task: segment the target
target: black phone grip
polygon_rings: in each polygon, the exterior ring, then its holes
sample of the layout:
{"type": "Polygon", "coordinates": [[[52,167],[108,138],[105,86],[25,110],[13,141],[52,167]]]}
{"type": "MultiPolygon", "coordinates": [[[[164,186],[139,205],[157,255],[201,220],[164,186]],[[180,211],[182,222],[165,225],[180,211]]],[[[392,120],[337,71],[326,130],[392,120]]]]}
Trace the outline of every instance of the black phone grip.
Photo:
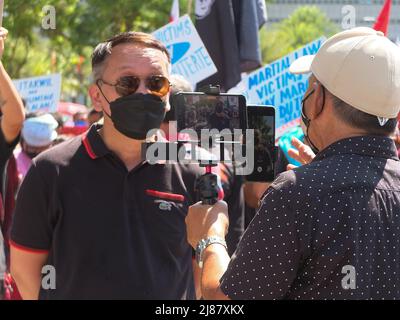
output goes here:
{"type": "Polygon", "coordinates": [[[195,191],[198,195],[198,199],[204,204],[211,205],[215,204],[218,200],[222,200],[224,197],[224,192],[218,175],[209,172],[199,177],[195,182],[195,191]]]}

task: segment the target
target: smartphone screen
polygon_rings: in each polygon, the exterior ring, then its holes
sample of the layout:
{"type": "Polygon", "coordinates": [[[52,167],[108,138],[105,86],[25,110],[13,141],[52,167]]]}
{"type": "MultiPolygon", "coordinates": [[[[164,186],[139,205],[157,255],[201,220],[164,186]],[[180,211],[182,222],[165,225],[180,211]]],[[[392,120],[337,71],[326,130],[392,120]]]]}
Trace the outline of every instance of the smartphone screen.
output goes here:
{"type": "Polygon", "coordinates": [[[275,109],[271,106],[260,106],[250,105],[247,107],[248,129],[254,129],[254,169],[252,174],[246,177],[248,181],[257,181],[268,182],[273,181],[275,176],[274,167],[274,157],[275,135],[275,109]]]}
{"type": "Polygon", "coordinates": [[[202,129],[216,129],[219,131],[226,129],[233,131],[235,129],[245,129],[246,119],[246,104],[244,96],[240,95],[236,95],[222,94],[217,96],[200,93],[178,93],[176,96],[177,102],[176,115],[178,130],[189,129],[193,129],[199,136],[202,129]]]}

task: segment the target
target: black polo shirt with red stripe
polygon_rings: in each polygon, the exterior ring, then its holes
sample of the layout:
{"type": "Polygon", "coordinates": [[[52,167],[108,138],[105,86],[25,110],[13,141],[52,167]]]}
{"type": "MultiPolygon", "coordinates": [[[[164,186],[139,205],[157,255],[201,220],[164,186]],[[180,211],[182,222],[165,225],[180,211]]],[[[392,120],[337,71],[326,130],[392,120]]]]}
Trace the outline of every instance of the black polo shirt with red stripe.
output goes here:
{"type": "Polygon", "coordinates": [[[86,136],[74,138],[43,153],[35,159],[19,191],[11,238],[13,246],[33,252],[49,252],[47,264],[56,267],[56,289],[41,289],[39,298],[44,299],[194,299],[192,264],[192,250],[186,239],[185,219],[189,206],[196,201],[193,191],[195,180],[203,171],[196,165],[166,164],[151,165],[145,162],[128,172],[121,160],[106,147],[98,132],[99,126],[92,126],[86,136]]]}

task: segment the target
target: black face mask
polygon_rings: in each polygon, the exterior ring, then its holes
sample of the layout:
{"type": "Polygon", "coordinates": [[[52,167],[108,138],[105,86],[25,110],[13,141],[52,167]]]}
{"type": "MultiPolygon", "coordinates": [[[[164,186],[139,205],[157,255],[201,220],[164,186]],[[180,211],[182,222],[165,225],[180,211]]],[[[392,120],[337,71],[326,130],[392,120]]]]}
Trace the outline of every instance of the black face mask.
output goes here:
{"type": "MultiPolygon", "coordinates": [[[[319,150],[311,140],[308,133],[310,124],[311,123],[311,119],[310,119],[305,115],[304,108],[305,101],[316,91],[314,90],[312,90],[302,101],[301,117],[302,123],[302,127],[305,137],[307,140],[313,152],[316,154],[320,151],[319,150]],[[303,123],[306,128],[304,130],[303,123]]],[[[321,107],[324,107],[325,101],[325,92],[324,87],[322,87],[323,93],[323,106],[321,107]]]]}
{"type": "MultiPolygon", "coordinates": [[[[148,132],[152,129],[159,129],[165,115],[166,102],[154,95],[148,94],[137,93],[122,97],[115,100],[110,103],[111,115],[105,114],[110,117],[113,122],[115,127],[119,132],[132,139],[141,140],[145,139],[148,132]]],[[[106,97],[104,98],[108,101],[106,97]]]]}

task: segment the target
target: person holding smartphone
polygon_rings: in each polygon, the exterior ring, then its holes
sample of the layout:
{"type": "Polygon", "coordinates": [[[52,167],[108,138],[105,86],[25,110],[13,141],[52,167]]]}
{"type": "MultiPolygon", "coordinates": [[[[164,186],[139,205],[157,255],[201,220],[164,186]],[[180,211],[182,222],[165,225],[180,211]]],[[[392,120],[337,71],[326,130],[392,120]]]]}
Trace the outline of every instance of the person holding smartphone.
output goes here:
{"type": "Polygon", "coordinates": [[[400,162],[395,144],[391,138],[397,126],[397,116],[400,110],[400,49],[380,32],[369,28],[355,28],[338,33],[325,42],[315,56],[306,56],[293,63],[289,70],[295,74],[311,73],[308,87],[302,102],[302,127],[310,149],[297,140],[300,150],[297,159],[305,165],[280,174],[268,189],[254,218],[245,232],[232,259],[227,255],[224,240],[229,222],[226,202],[220,201],[213,206],[205,206],[198,203],[190,208],[187,220],[188,241],[198,250],[199,263],[203,266],[202,279],[203,297],[210,299],[400,299],[400,282],[395,280],[400,272],[399,258],[400,244],[400,162]]]}

